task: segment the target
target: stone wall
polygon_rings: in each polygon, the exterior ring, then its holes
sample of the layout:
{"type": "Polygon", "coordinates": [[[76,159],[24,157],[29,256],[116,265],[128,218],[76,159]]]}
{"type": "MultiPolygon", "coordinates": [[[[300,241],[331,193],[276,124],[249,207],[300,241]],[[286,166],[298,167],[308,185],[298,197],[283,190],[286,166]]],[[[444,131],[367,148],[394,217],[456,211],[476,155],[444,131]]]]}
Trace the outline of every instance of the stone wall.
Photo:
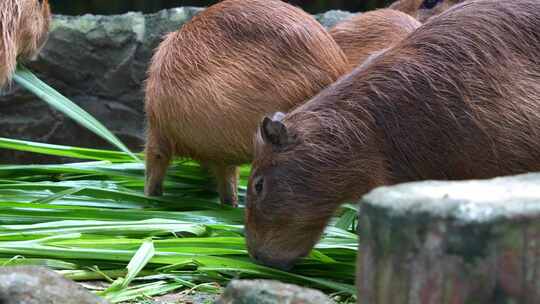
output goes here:
{"type": "MultiPolygon", "coordinates": [[[[144,127],[143,96],[142,84],[145,78],[147,67],[153,52],[164,34],[176,30],[184,23],[192,18],[202,8],[184,7],[175,9],[163,10],[154,14],[129,13],[115,16],[103,16],[87,15],[76,17],[58,15],[54,17],[49,40],[37,60],[27,64],[39,77],[85,109],[108,127],[133,150],[138,151],[142,149],[144,141],[143,132],[144,127]]],[[[0,93],[0,137],[4,137],[50,143],[88,147],[112,148],[111,146],[60,113],[54,110],[31,94],[14,84],[0,93]]],[[[0,163],[21,163],[59,161],[59,159],[40,155],[0,150],[0,163]]],[[[330,26],[351,14],[339,11],[331,11],[315,17],[325,26],[330,26]]]]}

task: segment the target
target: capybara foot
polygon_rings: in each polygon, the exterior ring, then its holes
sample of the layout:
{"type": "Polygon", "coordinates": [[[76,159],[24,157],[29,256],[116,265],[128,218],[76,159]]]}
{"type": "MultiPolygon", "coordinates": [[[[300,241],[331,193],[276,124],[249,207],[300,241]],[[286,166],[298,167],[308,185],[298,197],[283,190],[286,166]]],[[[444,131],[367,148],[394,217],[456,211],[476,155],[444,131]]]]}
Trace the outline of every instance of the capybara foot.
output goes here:
{"type": "Polygon", "coordinates": [[[154,185],[150,185],[146,187],[145,188],[144,192],[146,196],[158,197],[163,195],[163,189],[162,184],[158,184],[154,185]]]}

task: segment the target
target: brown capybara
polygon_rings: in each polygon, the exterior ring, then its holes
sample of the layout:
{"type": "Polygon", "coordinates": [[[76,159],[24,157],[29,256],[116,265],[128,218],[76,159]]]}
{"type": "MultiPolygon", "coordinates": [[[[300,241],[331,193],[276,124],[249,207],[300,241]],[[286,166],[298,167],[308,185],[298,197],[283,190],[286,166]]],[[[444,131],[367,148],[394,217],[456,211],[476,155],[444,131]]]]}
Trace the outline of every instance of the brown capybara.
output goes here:
{"type": "Polygon", "coordinates": [[[374,187],[427,179],[446,180],[480,179],[540,170],[540,26],[540,0],[479,0],[462,3],[431,19],[405,39],[376,58],[341,79],[301,106],[286,115],[278,114],[263,120],[256,137],[255,154],[247,191],[246,216],[246,235],[250,255],[264,264],[287,269],[314,246],[335,210],[345,201],[355,201],[374,187]]]}
{"type": "Polygon", "coordinates": [[[464,1],[466,0],[398,0],[393,3],[389,8],[401,11],[410,15],[417,19],[421,22],[425,22],[429,18],[435,15],[437,15],[448,9],[452,6],[464,1]]]}
{"type": "Polygon", "coordinates": [[[47,40],[49,26],[51,15],[48,0],[0,0],[0,88],[8,82],[15,70],[17,60],[23,60],[30,59],[36,55],[47,40]]]}
{"type": "Polygon", "coordinates": [[[161,195],[164,176],[172,156],[189,157],[199,161],[215,175],[222,203],[235,205],[237,201],[237,165],[252,161],[253,135],[265,113],[288,110],[306,101],[346,72],[346,57],[324,28],[311,16],[300,9],[278,0],[226,0],[210,7],[195,17],[178,31],[167,35],[153,56],[146,87],[146,111],[148,123],[146,151],[146,176],[145,193],[152,196],[161,195]]]}
{"type": "Polygon", "coordinates": [[[355,15],[339,23],[329,30],[330,34],[345,54],[349,63],[349,71],[351,71],[366,60],[370,56],[376,54],[400,41],[422,24],[409,15],[399,11],[391,9],[381,9],[361,14],[355,15]]]}

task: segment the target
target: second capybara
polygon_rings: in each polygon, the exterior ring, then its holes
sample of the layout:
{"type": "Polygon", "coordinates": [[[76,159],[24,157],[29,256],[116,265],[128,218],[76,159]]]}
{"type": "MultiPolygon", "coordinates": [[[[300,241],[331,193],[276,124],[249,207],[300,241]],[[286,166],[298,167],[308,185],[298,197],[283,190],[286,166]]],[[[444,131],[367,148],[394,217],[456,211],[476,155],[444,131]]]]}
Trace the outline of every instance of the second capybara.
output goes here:
{"type": "Polygon", "coordinates": [[[256,138],[255,155],[247,191],[246,214],[246,235],[249,253],[261,263],[285,269],[291,267],[298,258],[307,254],[318,240],[332,215],[343,202],[356,200],[375,187],[422,180],[448,180],[481,179],[540,170],[540,12],[540,0],[476,0],[459,4],[438,16],[432,18],[406,38],[370,62],[339,80],[306,103],[287,114],[264,118],[256,138]]]}
{"type": "Polygon", "coordinates": [[[219,192],[222,203],[235,205],[237,201],[237,165],[252,161],[253,135],[260,120],[267,113],[278,111],[287,111],[306,101],[346,72],[346,59],[342,51],[322,26],[310,15],[298,8],[278,0],[226,0],[214,5],[200,13],[178,31],[167,35],[153,56],[146,86],[145,108],[148,122],[146,150],[146,175],[145,194],[150,195],[161,195],[164,176],[171,159],[175,156],[194,158],[211,171],[216,178],[219,192]]]}
{"type": "Polygon", "coordinates": [[[49,26],[51,15],[48,0],[0,0],[0,88],[8,82],[15,70],[17,60],[23,60],[30,59],[36,55],[45,43],[47,39],[49,26]]]}
{"type": "Polygon", "coordinates": [[[401,11],[410,15],[417,19],[421,22],[424,22],[431,17],[439,14],[448,9],[452,6],[464,1],[466,0],[398,0],[393,3],[389,8],[401,11]]]}
{"type": "Polygon", "coordinates": [[[391,9],[380,9],[377,10],[355,15],[337,24],[329,30],[330,34],[345,54],[349,63],[349,70],[350,72],[369,57],[382,51],[399,42],[422,24],[409,15],[399,11],[391,9]]]}

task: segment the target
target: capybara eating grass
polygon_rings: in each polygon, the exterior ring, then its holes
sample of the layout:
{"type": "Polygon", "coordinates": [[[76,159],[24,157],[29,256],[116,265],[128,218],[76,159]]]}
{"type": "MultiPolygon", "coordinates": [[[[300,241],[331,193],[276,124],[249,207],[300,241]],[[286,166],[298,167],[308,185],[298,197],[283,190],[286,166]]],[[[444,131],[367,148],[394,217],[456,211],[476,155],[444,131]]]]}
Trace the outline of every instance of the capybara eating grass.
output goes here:
{"type": "Polygon", "coordinates": [[[30,59],[36,55],[45,43],[47,39],[49,26],[51,15],[48,0],[0,0],[0,68],[0,88],[6,84],[10,79],[16,67],[17,60],[23,60],[30,59]]]}
{"type": "Polygon", "coordinates": [[[344,201],[355,201],[374,187],[428,179],[443,180],[481,179],[540,170],[540,30],[540,0],[478,0],[459,4],[438,16],[432,18],[406,38],[370,62],[333,84],[309,101],[284,116],[280,114],[264,118],[256,137],[255,154],[248,186],[246,210],[246,236],[250,254],[261,263],[287,269],[299,258],[307,254],[317,241],[334,212],[344,201]]]}
{"type": "Polygon", "coordinates": [[[351,71],[366,60],[367,58],[380,52],[399,42],[422,24],[409,15],[399,11],[391,9],[381,9],[377,10],[355,15],[339,23],[329,30],[330,34],[345,54],[349,63],[348,71],[351,71]]]}
{"type": "Polygon", "coordinates": [[[421,22],[424,22],[431,17],[439,14],[448,9],[452,6],[464,1],[466,0],[398,0],[393,3],[389,8],[401,11],[410,15],[417,19],[421,22]]]}
{"type": "Polygon", "coordinates": [[[192,158],[199,161],[215,175],[222,203],[235,205],[237,201],[237,165],[251,161],[253,154],[253,136],[261,119],[267,113],[289,110],[308,100],[346,72],[346,59],[342,51],[322,26],[311,16],[300,9],[278,0],[226,0],[210,7],[196,16],[178,31],[167,35],[153,56],[146,87],[146,111],[148,123],[146,151],[146,175],[145,194],[154,196],[162,194],[162,183],[171,159],[175,156],[192,158]]]}

